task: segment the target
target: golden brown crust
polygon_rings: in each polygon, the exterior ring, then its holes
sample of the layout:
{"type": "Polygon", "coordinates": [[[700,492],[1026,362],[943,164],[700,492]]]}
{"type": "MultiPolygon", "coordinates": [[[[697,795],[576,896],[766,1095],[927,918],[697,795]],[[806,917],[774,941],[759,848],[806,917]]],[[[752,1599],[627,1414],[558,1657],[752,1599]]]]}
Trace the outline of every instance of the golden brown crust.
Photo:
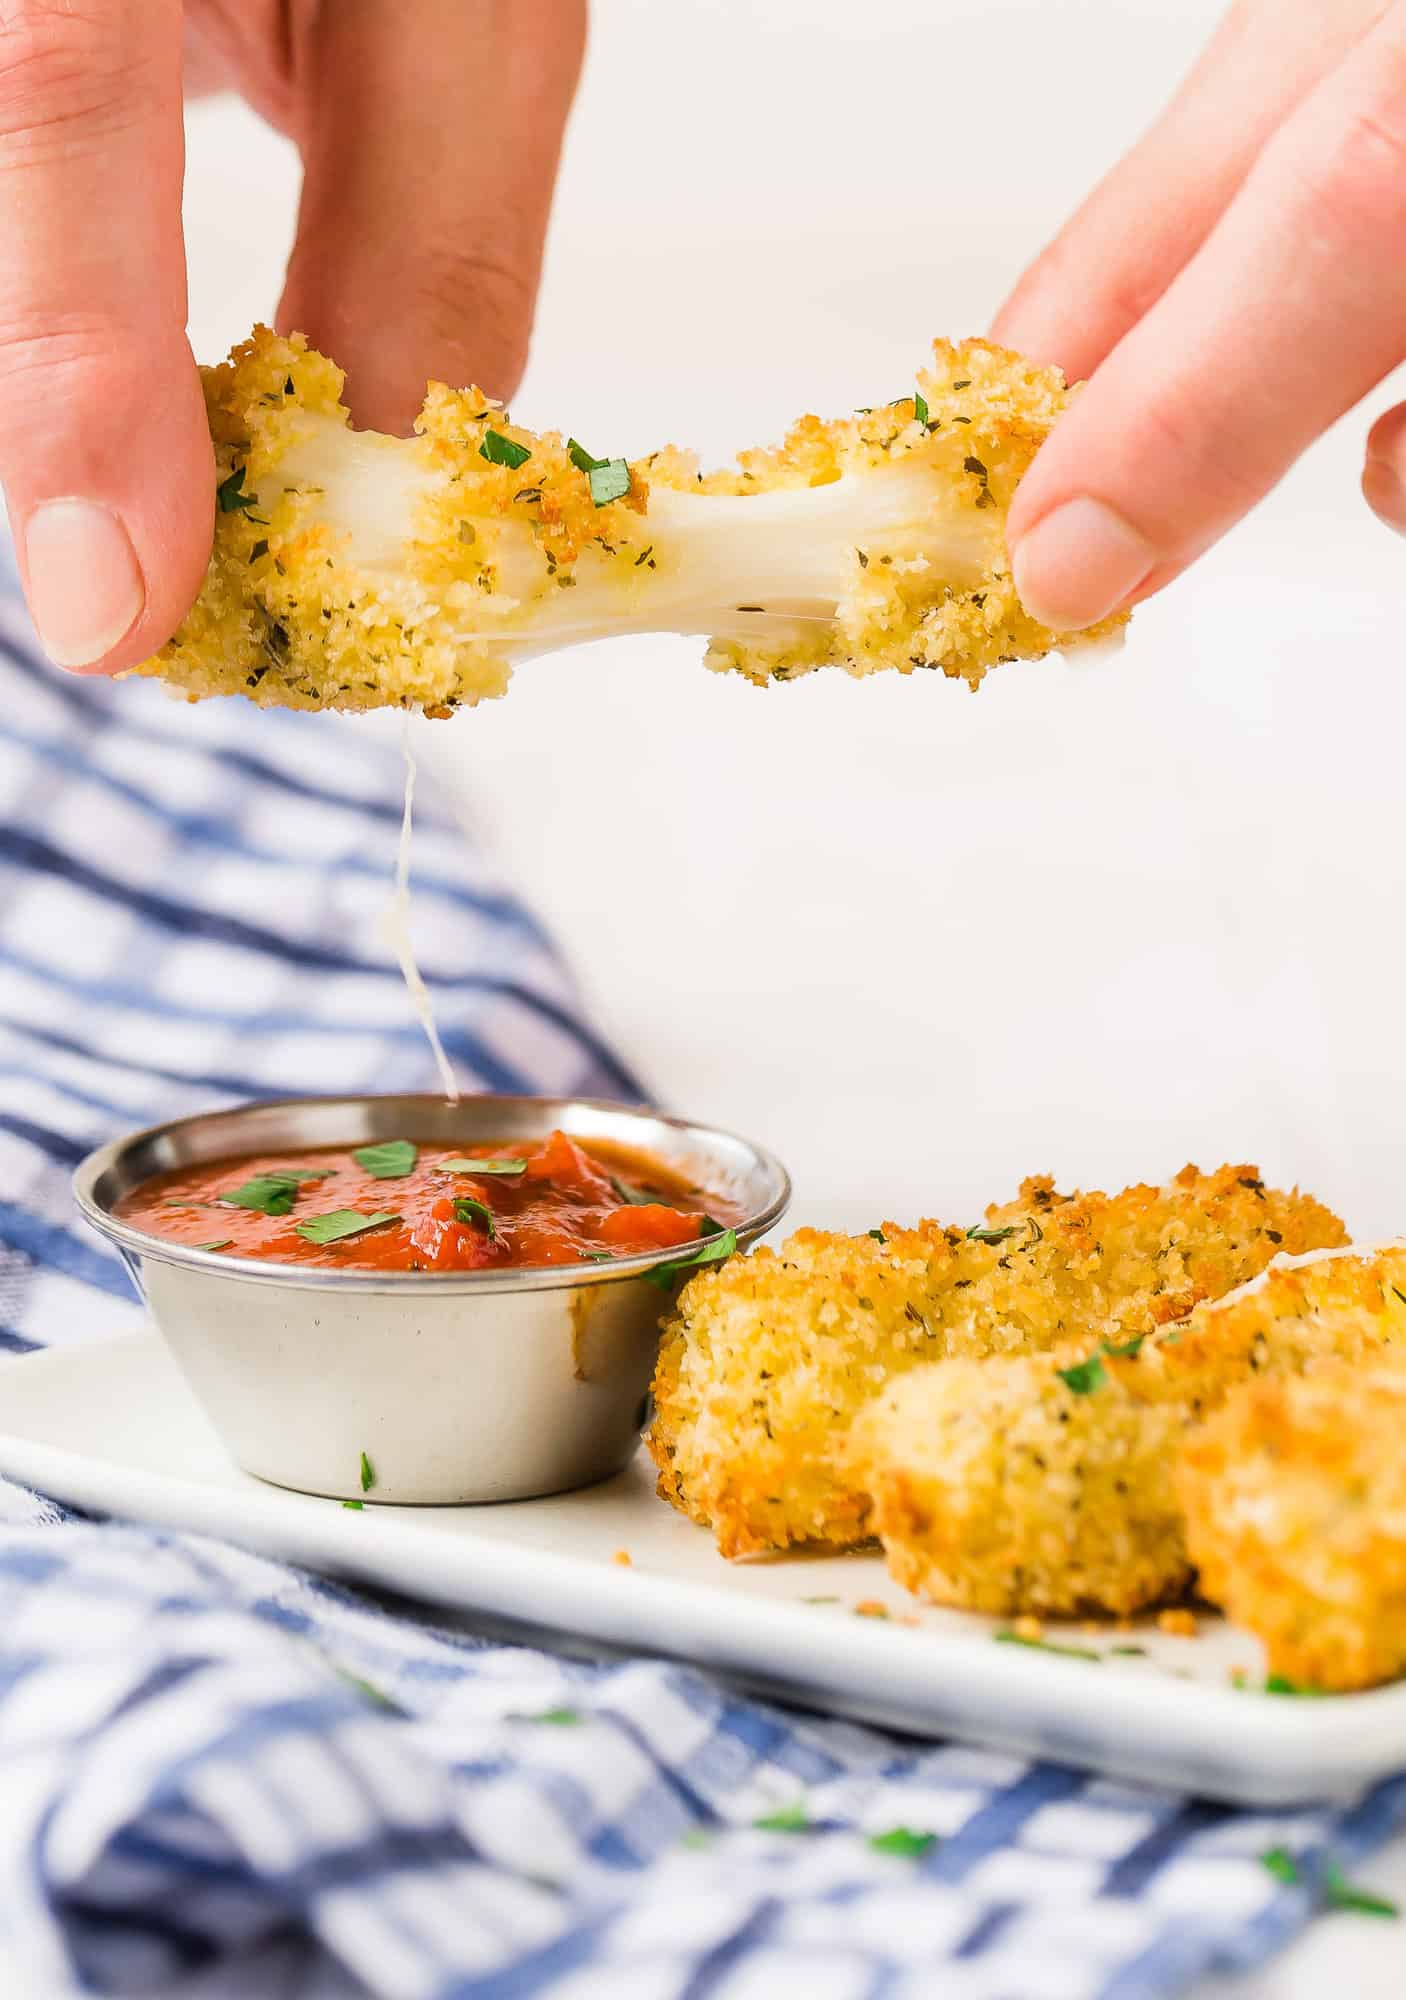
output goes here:
{"type": "MultiPolygon", "coordinates": [[[[997,1614],[1128,1614],[1182,1593],[1191,1576],[1173,1484],[1173,1460],[1188,1415],[1179,1403],[1142,1404],[1111,1370],[1090,1389],[1077,1391],[1059,1371],[1061,1357],[1003,1356],[979,1361],[949,1360],[905,1376],[858,1415],[849,1438],[854,1481],[871,1496],[870,1525],[883,1543],[890,1571],[905,1587],[935,1602],[997,1614]]],[[[1079,1383],[1082,1356],[1072,1352],[1061,1359],[1079,1383]]]]}
{"type": "Polygon", "coordinates": [[[1202,1298],[1219,1296],[1264,1268],[1275,1254],[1343,1241],[1342,1223],[1312,1198],[1266,1188],[1252,1167],[1228,1166],[1209,1176],[1188,1167],[1168,1188],[1134,1187],[1118,1195],[1058,1196],[1049,1180],[1027,1180],[1015,1202],[990,1210],[980,1237],[928,1221],[908,1230],[885,1224],[882,1241],[802,1229],[777,1252],[764,1249],[692,1280],[664,1331],[654,1388],[656,1413],[649,1437],[663,1497],[714,1530],[723,1553],[733,1556],[814,1541],[849,1546],[867,1534],[868,1499],[841,1462],[843,1439],[855,1414],[896,1376],[935,1359],[1049,1351],[1073,1339],[1117,1343],[1184,1315],[1202,1298]]]}
{"type": "Polygon", "coordinates": [[[1366,1687],[1406,1672],[1406,1373],[1400,1367],[1325,1360],[1302,1376],[1255,1380],[1238,1389],[1219,1413],[1186,1440],[1179,1458],[1178,1485],[1191,1556],[1199,1569],[1202,1590],[1265,1645],[1269,1671],[1307,1689],[1344,1690],[1366,1687]]]}
{"type": "MultiPolygon", "coordinates": [[[[414,443],[351,432],[340,370],[298,336],[257,328],[222,366],[201,370],[221,496],[210,567],[198,601],[169,644],[134,671],[160,678],[192,699],[237,692],[262,705],[359,709],[394,704],[441,714],[504,692],[513,659],[534,646],[534,619],[560,635],[566,596],[582,580],[633,617],[664,577],[649,513],[652,491],[745,497],[812,487],[906,463],[923,476],[921,521],[955,524],[964,553],[961,586],[923,550],[856,550],[841,584],[835,621],[816,616],[759,640],[715,638],[707,660],[761,682],[835,664],[853,673],[933,669],[975,684],[1000,660],[1037,657],[1070,641],[1029,619],[1015,595],[1004,545],[1004,517],[1017,483],[1069,399],[1061,377],[986,342],[935,343],[933,368],[918,375],[927,422],[913,397],[832,422],[803,417],[780,447],[743,452],[737,468],[704,476],[691,456],[671,447],[631,464],[626,494],[596,505],[589,478],[560,434],[528,432],[482,392],[430,384],[414,443]],[[408,479],[389,558],[365,561],[315,476],[283,484],[312,443],[343,484],[392,494],[408,479]],[[526,455],[520,468],[481,455],[490,431],[526,455]],[[510,526],[525,560],[499,562],[503,527],[510,526]]],[[[1084,636],[1112,633],[1118,618],[1084,636]]]]}
{"type": "MultiPolygon", "coordinates": [[[[1065,1614],[1084,1611],[1124,1614],[1177,1594],[1192,1576],[1174,1470],[1177,1446],[1188,1436],[1187,1461],[1199,1464],[1195,1425],[1256,1379],[1284,1380],[1336,1357],[1355,1366],[1381,1366],[1406,1348],[1406,1251],[1334,1254],[1294,1268],[1276,1268],[1230,1298],[1200,1305],[1190,1317],[1110,1353],[1105,1345],[971,1363],[942,1362],[898,1380],[857,1418],[849,1442],[854,1481],[873,1496],[872,1521],[894,1574],[909,1587],[938,1602],[981,1610],[1065,1614]]],[[[1206,1594],[1219,1597],[1224,1574],[1217,1568],[1201,1577],[1206,1594]]]]}

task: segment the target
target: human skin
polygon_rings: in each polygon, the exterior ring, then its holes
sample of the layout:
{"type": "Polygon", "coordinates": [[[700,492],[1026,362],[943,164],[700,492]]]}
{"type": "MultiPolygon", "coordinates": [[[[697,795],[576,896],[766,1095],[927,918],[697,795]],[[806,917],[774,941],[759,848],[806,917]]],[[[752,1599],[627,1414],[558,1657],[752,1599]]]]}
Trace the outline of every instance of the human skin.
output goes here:
{"type": "MultiPolygon", "coordinates": [[[[993,338],[1090,381],[1022,484],[1008,523],[1015,584],[1031,615],[1057,629],[1074,629],[1149,596],[1179,574],[1263,497],[1318,435],[1356,404],[1406,356],[1406,4],[1374,0],[1238,0],[1171,105],[1025,273],[994,323],[993,338]]],[[[1368,437],[1362,492],[1384,523],[1406,533],[1406,404],[1381,417],[1368,437]]]]}
{"type": "MultiPolygon", "coordinates": [[[[346,367],[353,416],[378,429],[407,429],[431,376],[508,396],[523,370],[558,155],[583,53],[586,0],[185,0],[0,0],[0,471],[30,606],[49,655],[72,670],[116,673],[151,655],[171,634],[197,594],[212,547],[213,462],[200,385],[185,333],[187,302],[182,216],[183,88],[231,85],[297,145],[305,168],[299,217],[277,321],[302,330],[346,367]]],[[[231,199],[237,198],[239,162],[227,165],[231,199]]]]}

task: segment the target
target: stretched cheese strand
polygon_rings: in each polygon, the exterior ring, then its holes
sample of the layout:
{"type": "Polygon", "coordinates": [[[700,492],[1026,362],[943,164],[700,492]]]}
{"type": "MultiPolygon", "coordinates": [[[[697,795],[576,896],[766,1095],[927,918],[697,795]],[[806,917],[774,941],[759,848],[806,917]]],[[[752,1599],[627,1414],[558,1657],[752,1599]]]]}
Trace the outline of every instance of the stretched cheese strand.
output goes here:
{"type": "Polygon", "coordinates": [[[404,762],[404,804],[397,856],[393,894],[382,918],[382,932],[399,965],[415,1014],[430,1044],[446,1100],[452,1105],[459,1103],[460,1093],[455,1076],[435,1023],[431,999],[415,958],[409,925],[409,876],[412,842],[413,804],[417,766],[411,746],[409,713],[402,717],[402,750],[404,762]]]}

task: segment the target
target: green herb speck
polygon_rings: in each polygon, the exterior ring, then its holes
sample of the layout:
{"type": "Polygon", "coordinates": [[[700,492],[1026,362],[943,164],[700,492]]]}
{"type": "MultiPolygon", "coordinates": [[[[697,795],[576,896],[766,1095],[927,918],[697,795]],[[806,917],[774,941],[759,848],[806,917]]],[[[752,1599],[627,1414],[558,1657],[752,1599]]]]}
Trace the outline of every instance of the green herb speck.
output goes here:
{"type": "Polygon", "coordinates": [[[691,1255],[655,1265],[643,1274],[659,1289],[668,1290],[679,1275],[685,1275],[696,1267],[724,1261],[736,1252],[737,1247],[736,1230],[729,1228],[705,1243],[691,1255]]]}
{"type": "Polygon", "coordinates": [[[532,455],[530,449],[519,444],[498,431],[487,429],[479,446],[479,455],[488,462],[516,470],[529,460],[532,455]]]}
{"type": "Polygon", "coordinates": [[[1007,1627],[994,1633],[993,1637],[996,1642],[1021,1646],[1027,1648],[1101,1664],[1101,1654],[1091,1649],[1055,1643],[1041,1639],[1029,1638],[1007,1627]]]}
{"type": "Polygon", "coordinates": [[[483,1202],[467,1197],[455,1197],[453,1203],[456,1218],[462,1223],[480,1230],[491,1241],[495,1240],[497,1234],[492,1212],[483,1202]]]}
{"type": "Polygon", "coordinates": [[[587,475],[593,504],[598,508],[625,497],[630,490],[631,478],[628,462],[622,457],[594,465],[587,475]]]}
{"type": "Polygon", "coordinates": [[[368,1215],[353,1209],[339,1209],[306,1219],[296,1225],[296,1233],[313,1244],[324,1246],[351,1238],[400,1220],[399,1214],[392,1212],[378,1212],[368,1215]]]}
{"type": "Polygon", "coordinates": [[[1097,1390],[1106,1379],[1106,1372],[1102,1359],[1096,1355],[1083,1361],[1055,1371],[1060,1380],[1076,1395],[1087,1395],[1097,1390]]]}
{"type": "Polygon", "coordinates": [[[867,1844],[875,1852],[905,1858],[919,1858],[936,1846],[938,1837],[930,1832],[919,1832],[900,1826],[871,1836],[867,1844]]]}
{"type": "Polygon", "coordinates": [[[418,1156],[416,1144],[408,1140],[391,1140],[371,1144],[355,1149],[352,1155],[355,1162],[375,1179],[406,1177],[413,1169],[418,1156]]]}

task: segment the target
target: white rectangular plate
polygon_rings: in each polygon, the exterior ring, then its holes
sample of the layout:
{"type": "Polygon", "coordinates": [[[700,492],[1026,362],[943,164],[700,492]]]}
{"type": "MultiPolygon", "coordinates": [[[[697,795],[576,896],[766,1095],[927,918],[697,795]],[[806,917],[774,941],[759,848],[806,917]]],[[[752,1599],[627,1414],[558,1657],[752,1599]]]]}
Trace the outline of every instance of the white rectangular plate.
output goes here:
{"type": "Polygon", "coordinates": [[[636,1650],[694,1662],[770,1695],[924,1736],[951,1736],[1230,1800],[1264,1805],[1351,1794],[1406,1764],[1406,1684],[1354,1696],[1295,1699],[1235,1689],[1232,1669],[1263,1678],[1257,1643],[1208,1616],[1194,1638],[1171,1637],[1146,1624],[1131,1632],[1051,1627],[1049,1640],[1098,1652],[1099,1662],[993,1641],[993,1621],[919,1605],[891,1581],[876,1554],[724,1563],[707,1535],[655,1498],[644,1453],[618,1478],[589,1490],[531,1502],[463,1508],[366,1507],[361,1511],[265,1485],[234,1468],[158,1336],[142,1334],[0,1362],[0,1472],[68,1503],[174,1529],[212,1534],[320,1571],[596,1647],[636,1650]],[[864,1603],[885,1606],[888,1617],[855,1614],[864,1603]]]}

